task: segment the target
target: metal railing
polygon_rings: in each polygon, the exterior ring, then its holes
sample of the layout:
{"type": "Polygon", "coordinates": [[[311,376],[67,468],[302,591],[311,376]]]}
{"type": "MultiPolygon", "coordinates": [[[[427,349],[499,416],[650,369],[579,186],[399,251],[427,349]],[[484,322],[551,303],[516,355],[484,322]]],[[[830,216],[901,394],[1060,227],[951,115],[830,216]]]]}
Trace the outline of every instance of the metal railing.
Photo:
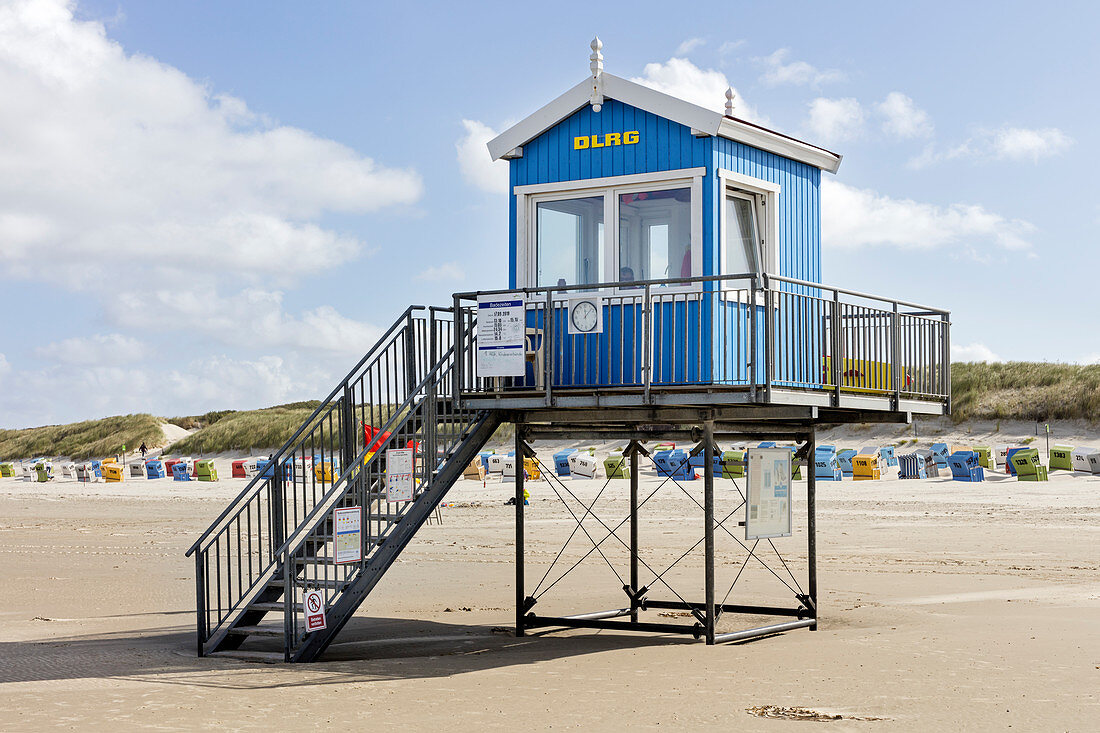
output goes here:
{"type": "Polygon", "coordinates": [[[452,385],[453,397],[512,394],[541,394],[549,406],[556,390],[597,387],[602,391],[634,391],[647,403],[654,390],[725,387],[749,390],[752,401],[769,402],[776,388],[833,393],[838,405],[842,394],[882,396],[947,403],[950,395],[949,311],[780,276],[743,274],[600,284],[580,289],[568,286],[460,293],[455,295],[456,370],[452,385]],[[484,378],[477,374],[477,297],[519,292],[524,295],[526,314],[526,370],[524,376],[484,378]],[[604,308],[601,334],[570,333],[567,316],[570,297],[599,294],[604,308]]]}
{"type": "MultiPolygon", "coordinates": [[[[453,342],[451,309],[414,306],[407,309],[283,446],[267,462],[261,462],[258,473],[186,552],[195,556],[198,640],[200,656],[207,642],[217,634],[261,591],[280,565],[287,541],[323,501],[347,481],[370,448],[377,450],[378,437],[367,438],[363,425],[397,424],[413,410],[412,399],[422,396],[420,385],[440,368],[440,353],[450,354],[453,342]]],[[[435,435],[430,434],[421,448],[435,452],[435,435]]]]}

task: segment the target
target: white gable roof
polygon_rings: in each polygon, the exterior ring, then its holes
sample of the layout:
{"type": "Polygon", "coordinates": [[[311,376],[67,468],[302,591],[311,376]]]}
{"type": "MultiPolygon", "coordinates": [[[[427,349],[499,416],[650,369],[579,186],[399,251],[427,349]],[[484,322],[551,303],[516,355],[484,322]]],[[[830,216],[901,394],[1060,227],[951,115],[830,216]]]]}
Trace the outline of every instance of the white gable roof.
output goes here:
{"type": "MultiPolygon", "coordinates": [[[[645,86],[605,73],[600,73],[603,97],[613,99],[687,126],[697,133],[726,138],[813,166],[835,174],[843,156],[743,120],[721,114],[645,86]]],[[[592,79],[588,78],[488,142],[489,152],[494,160],[505,157],[591,102],[592,79]]]]}

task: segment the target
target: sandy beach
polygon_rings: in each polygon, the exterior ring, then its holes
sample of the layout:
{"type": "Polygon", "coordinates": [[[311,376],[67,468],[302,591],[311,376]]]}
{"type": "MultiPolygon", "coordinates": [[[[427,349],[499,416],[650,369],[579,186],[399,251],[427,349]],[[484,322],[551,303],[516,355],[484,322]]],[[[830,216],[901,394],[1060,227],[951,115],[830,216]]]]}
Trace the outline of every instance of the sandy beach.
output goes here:
{"type": "MultiPolygon", "coordinates": [[[[193,566],[183,551],[245,482],[187,483],[163,480],[83,485],[64,479],[41,485],[0,478],[0,548],[5,596],[0,647],[0,728],[7,730],[148,728],[266,730],[360,724],[421,730],[460,729],[700,729],[774,730],[808,724],[760,715],[797,716],[796,708],[843,719],[827,723],[831,729],[1093,730],[1100,715],[1100,476],[1054,472],[1049,483],[1023,483],[995,473],[982,485],[939,480],[819,483],[820,629],[707,648],[682,637],[550,629],[519,640],[510,634],[514,618],[513,508],[503,504],[513,485],[460,480],[447,497],[442,524],[426,525],[319,663],[299,666],[263,665],[194,657],[193,566]]],[[[701,482],[662,488],[642,510],[643,560],[655,569],[667,567],[702,535],[700,514],[691,501],[701,482]]],[[[625,598],[610,567],[594,555],[540,598],[539,613],[574,613],[620,607],[625,598]]],[[[529,483],[533,496],[527,511],[528,593],[550,564],[574,524],[547,481],[529,483]]],[[[757,563],[749,564],[729,601],[791,603],[789,591],[757,563]]],[[[664,577],[678,594],[701,598],[701,552],[695,551],[664,577]]],[[[718,588],[724,594],[746,555],[729,535],[718,533],[718,588]]],[[[626,514],[626,481],[615,481],[602,495],[595,512],[611,526],[626,514]]],[[[800,532],[774,542],[798,579],[804,578],[806,538],[800,532]]],[[[592,545],[579,534],[542,585],[551,581],[592,545]]],[[[578,501],[591,501],[605,481],[565,481],[578,501]]],[[[719,515],[725,516],[738,502],[731,481],[718,486],[719,515]]],[[[764,619],[726,615],[721,631],[758,625],[764,619]]],[[[625,573],[626,551],[607,542],[607,559],[625,573]]],[[[796,526],[804,513],[805,482],[795,482],[796,526]]],[[[661,482],[648,470],[642,480],[643,496],[661,482]]],[[[691,622],[650,609],[657,620],[691,622]]],[[[672,598],[670,590],[658,586],[650,598],[672,598]]],[[[546,462],[554,447],[538,446],[546,462]]]]}

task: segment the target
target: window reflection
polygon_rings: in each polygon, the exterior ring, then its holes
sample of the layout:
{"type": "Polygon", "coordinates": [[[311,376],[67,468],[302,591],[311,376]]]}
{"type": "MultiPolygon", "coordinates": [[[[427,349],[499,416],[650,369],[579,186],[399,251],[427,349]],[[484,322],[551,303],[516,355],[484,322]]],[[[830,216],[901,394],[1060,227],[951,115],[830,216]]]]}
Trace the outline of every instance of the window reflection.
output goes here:
{"type": "Polygon", "coordinates": [[[624,281],[679,278],[693,276],[693,262],[691,244],[691,188],[672,189],[621,194],[619,198],[619,278],[624,281]]]}
{"type": "Polygon", "coordinates": [[[602,196],[595,196],[537,203],[537,286],[586,285],[602,282],[604,269],[604,244],[603,240],[604,204],[602,196]]]}

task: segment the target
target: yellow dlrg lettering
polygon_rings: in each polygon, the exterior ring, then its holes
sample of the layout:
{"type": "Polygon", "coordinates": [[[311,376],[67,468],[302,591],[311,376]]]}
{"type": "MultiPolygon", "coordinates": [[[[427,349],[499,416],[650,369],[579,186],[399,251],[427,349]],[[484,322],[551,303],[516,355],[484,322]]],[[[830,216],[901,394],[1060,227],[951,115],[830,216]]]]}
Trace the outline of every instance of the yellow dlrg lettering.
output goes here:
{"type": "Polygon", "coordinates": [[[605,145],[599,142],[599,135],[591,135],[591,142],[590,146],[593,148],[598,148],[605,147],[605,145]]]}
{"type": "Polygon", "coordinates": [[[621,133],[607,133],[605,136],[605,145],[610,146],[614,145],[616,146],[621,144],[621,133]]]}
{"type": "Polygon", "coordinates": [[[589,146],[589,138],[586,136],[575,136],[574,139],[574,149],[576,150],[587,149],[589,146]]]}
{"type": "Polygon", "coordinates": [[[623,144],[631,145],[639,143],[640,139],[640,135],[639,131],[629,131],[623,133],[623,144]]]}
{"type": "Polygon", "coordinates": [[[640,131],[626,131],[621,133],[616,132],[584,136],[577,136],[573,138],[573,145],[575,150],[593,149],[607,147],[638,144],[640,140],[640,131]]]}

